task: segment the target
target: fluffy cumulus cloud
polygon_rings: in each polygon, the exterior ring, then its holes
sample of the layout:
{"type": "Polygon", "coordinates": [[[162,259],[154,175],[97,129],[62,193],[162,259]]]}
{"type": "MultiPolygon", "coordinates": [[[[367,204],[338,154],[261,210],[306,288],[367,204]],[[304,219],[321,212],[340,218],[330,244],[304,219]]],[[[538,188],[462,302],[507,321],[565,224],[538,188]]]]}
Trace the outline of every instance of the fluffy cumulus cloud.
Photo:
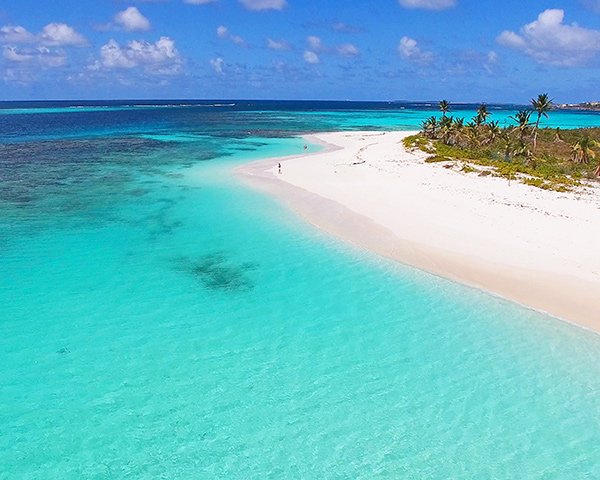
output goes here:
{"type": "Polygon", "coordinates": [[[28,31],[22,26],[8,25],[0,27],[0,43],[15,44],[32,43],[37,41],[36,36],[28,31]]]}
{"type": "Polygon", "coordinates": [[[412,62],[423,64],[429,64],[433,59],[433,55],[431,52],[423,50],[421,48],[416,40],[407,36],[403,36],[400,41],[397,50],[401,57],[412,62]]]}
{"type": "Polygon", "coordinates": [[[284,9],[287,5],[287,0],[238,0],[242,5],[249,10],[257,11],[268,10],[280,10],[284,9]]]}
{"type": "Polygon", "coordinates": [[[518,33],[511,31],[504,31],[497,38],[498,43],[518,51],[534,59],[539,63],[557,66],[568,67],[583,65],[593,60],[600,52],[600,31],[584,28],[574,23],[570,24],[564,23],[564,11],[560,9],[548,9],[541,13],[536,20],[522,27],[518,33]]]}
{"type": "Polygon", "coordinates": [[[0,27],[0,49],[6,66],[2,73],[2,78],[5,82],[25,85],[35,81],[40,71],[64,66],[68,64],[67,51],[69,47],[83,47],[88,45],[87,40],[72,27],[63,23],[50,23],[43,27],[42,31],[37,34],[33,34],[23,27],[16,25],[8,25],[0,27]]]}
{"type": "Polygon", "coordinates": [[[399,0],[400,5],[405,8],[416,9],[442,10],[454,7],[457,3],[456,0],[399,0]]]}
{"type": "Polygon", "coordinates": [[[135,7],[129,7],[124,10],[117,13],[114,19],[114,23],[119,27],[127,31],[145,31],[150,29],[151,27],[150,21],[135,7]]]}
{"type": "Polygon", "coordinates": [[[63,23],[51,23],[44,27],[41,34],[41,42],[46,45],[53,46],[83,46],[87,44],[87,42],[85,38],[68,25],[63,23]]]}
{"type": "Polygon", "coordinates": [[[152,43],[145,41],[134,40],[122,45],[112,39],[100,48],[100,58],[87,68],[91,71],[142,68],[145,73],[157,75],[175,75],[181,73],[183,61],[177,49],[173,40],[168,37],[162,37],[157,41],[152,43]]]}
{"type": "Polygon", "coordinates": [[[304,52],[303,57],[305,62],[309,64],[318,64],[320,61],[319,57],[315,52],[309,51],[308,50],[304,52]]]}
{"type": "Polygon", "coordinates": [[[36,44],[55,47],[70,46],[82,47],[87,45],[87,40],[72,27],[63,23],[50,23],[43,27],[42,31],[36,35],[30,32],[21,26],[7,25],[0,28],[0,44],[36,44]]]}

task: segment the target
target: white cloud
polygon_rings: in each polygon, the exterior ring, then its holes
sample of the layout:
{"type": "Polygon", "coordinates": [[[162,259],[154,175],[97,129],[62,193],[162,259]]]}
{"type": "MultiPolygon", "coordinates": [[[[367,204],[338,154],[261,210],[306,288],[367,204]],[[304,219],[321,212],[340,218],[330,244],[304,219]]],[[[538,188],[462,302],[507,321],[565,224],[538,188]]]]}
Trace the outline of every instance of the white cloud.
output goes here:
{"type": "Polygon", "coordinates": [[[32,43],[36,41],[36,36],[25,29],[24,27],[16,25],[8,25],[0,27],[0,43],[20,44],[23,43],[32,43]]]}
{"type": "Polygon", "coordinates": [[[236,35],[231,35],[230,38],[231,41],[236,44],[242,46],[246,45],[246,43],[244,39],[240,36],[236,35]]]}
{"type": "Polygon", "coordinates": [[[35,81],[35,77],[30,70],[19,68],[12,68],[10,67],[5,69],[2,75],[2,79],[5,83],[10,84],[14,84],[24,86],[30,85],[35,81]]]}
{"type": "Polygon", "coordinates": [[[416,9],[441,10],[451,8],[455,6],[457,2],[456,0],[399,0],[400,5],[405,8],[416,9]]]}
{"type": "Polygon", "coordinates": [[[209,62],[214,71],[219,74],[223,74],[224,73],[223,69],[224,65],[224,59],[220,57],[216,57],[218,58],[211,59],[209,62]]]}
{"type": "Polygon", "coordinates": [[[224,39],[228,38],[229,32],[228,28],[222,25],[217,28],[217,36],[220,38],[224,39]]]}
{"type": "Polygon", "coordinates": [[[309,63],[319,63],[320,60],[317,54],[319,53],[328,54],[336,54],[347,57],[354,57],[359,55],[360,53],[359,49],[352,43],[347,43],[341,44],[335,47],[330,47],[324,44],[320,37],[312,35],[306,38],[308,47],[304,55],[305,60],[309,63]],[[311,58],[311,60],[307,60],[307,52],[311,58]],[[313,53],[317,59],[312,58],[313,53]]]}
{"type": "Polygon", "coordinates": [[[13,46],[6,46],[3,50],[3,57],[10,62],[18,64],[35,66],[36,65],[47,68],[54,68],[64,66],[67,62],[67,58],[63,50],[51,50],[43,45],[36,48],[31,48],[23,50],[20,50],[13,46]]]}
{"type": "Polygon", "coordinates": [[[12,46],[5,46],[3,52],[3,57],[8,60],[12,62],[22,63],[23,62],[28,62],[32,60],[34,56],[30,54],[17,51],[16,47],[12,46]]]}
{"type": "Polygon", "coordinates": [[[100,48],[100,58],[87,68],[93,71],[105,69],[109,70],[116,69],[129,69],[138,67],[142,67],[148,73],[160,75],[173,75],[181,73],[181,69],[183,61],[172,39],[163,36],[158,41],[151,43],[144,41],[131,41],[122,46],[112,39],[100,48]]]}
{"type": "Polygon", "coordinates": [[[287,0],[238,0],[245,8],[255,11],[268,10],[281,10],[287,6],[287,0]]]}
{"type": "Polygon", "coordinates": [[[135,7],[129,7],[124,10],[119,12],[115,15],[114,22],[127,31],[145,31],[150,29],[151,27],[150,21],[135,7]]]}
{"type": "Polygon", "coordinates": [[[303,57],[305,61],[306,62],[310,64],[318,64],[320,61],[319,57],[315,52],[309,51],[308,50],[304,52],[303,57]]]}
{"type": "Polygon", "coordinates": [[[320,38],[316,36],[308,36],[307,38],[307,42],[309,46],[312,50],[320,50],[324,47],[320,38]]]}
{"type": "Polygon", "coordinates": [[[108,69],[119,68],[132,68],[138,65],[139,62],[135,51],[139,49],[133,47],[127,48],[128,47],[122,48],[115,40],[111,39],[108,43],[102,46],[100,50],[100,56],[101,58],[100,63],[93,64],[98,68],[103,67],[108,69]]]}
{"type": "Polygon", "coordinates": [[[72,27],[63,23],[50,23],[45,26],[39,35],[34,35],[21,26],[6,25],[0,28],[0,44],[17,44],[36,43],[51,46],[83,46],[87,45],[87,40],[72,27]]]}
{"type": "Polygon", "coordinates": [[[38,47],[37,52],[37,60],[43,67],[54,68],[60,67],[66,65],[67,62],[67,58],[63,50],[51,50],[45,47],[38,47]]]}
{"type": "Polygon", "coordinates": [[[218,37],[222,39],[228,40],[236,44],[241,46],[245,46],[246,44],[245,40],[241,36],[232,34],[226,26],[221,25],[217,28],[216,32],[218,37]]]}
{"type": "Polygon", "coordinates": [[[339,45],[336,49],[339,54],[346,57],[353,57],[358,56],[360,52],[358,48],[354,45],[350,43],[346,43],[346,44],[339,45]]]}
{"type": "Polygon", "coordinates": [[[563,23],[564,17],[564,11],[560,9],[548,9],[541,13],[536,20],[523,26],[518,34],[512,31],[504,31],[497,38],[498,44],[517,50],[543,64],[567,67],[586,64],[600,53],[600,31],[581,27],[575,23],[569,24],[563,23]]]}
{"type": "Polygon", "coordinates": [[[401,56],[406,59],[418,63],[425,64],[430,63],[433,59],[433,54],[428,51],[424,51],[419,47],[418,43],[415,39],[405,36],[401,38],[398,47],[398,51],[401,56]]]}
{"type": "Polygon", "coordinates": [[[267,42],[267,46],[269,49],[282,51],[280,50],[288,50],[291,48],[288,42],[287,42],[283,40],[274,40],[268,37],[267,42]]]}
{"type": "Polygon", "coordinates": [[[87,44],[87,42],[85,38],[68,25],[63,23],[50,23],[44,27],[40,36],[41,43],[50,46],[83,46],[87,44]]]}
{"type": "Polygon", "coordinates": [[[50,23],[45,26],[40,33],[36,35],[27,31],[24,27],[9,25],[0,27],[0,41],[2,57],[7,65],[2,76],[5,82],[26,85],[37,81],[37,73],[41,70],[51,69],[65,66],[67,62],[67,55],[64,47],[82,47],[87,45],[86,39],[67,24],[61,23],[50,23]]]}
{"type": "Polygon", "coordinates": [[[485,72],[490,75],[494,75],[496,70],[496,66],[499,60],[498,54],[494,51],[489,51],[486,56],[484,61],[482,65],[485,72]]]}
{"type": "Polygon", "coordinates": [[[21,26],[6,25],[0,28],[0,44],[15,44],[36,43],[51,46],[77,46],[79,47],[87,45],[87,40],[72,27],[63,23],[50,23],[43,27],[42,32],[37,35],[31,33],[21,26]]]}

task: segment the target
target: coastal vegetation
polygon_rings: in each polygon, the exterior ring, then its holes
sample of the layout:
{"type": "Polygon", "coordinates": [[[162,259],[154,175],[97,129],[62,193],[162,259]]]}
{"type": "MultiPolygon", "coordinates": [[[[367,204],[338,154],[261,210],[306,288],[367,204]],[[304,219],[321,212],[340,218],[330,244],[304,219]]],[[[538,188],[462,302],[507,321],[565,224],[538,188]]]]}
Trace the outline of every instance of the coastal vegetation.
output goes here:
{"type": "Polygon", "coordinates": [[[547,190],[568,191],[585,181],[600,178],[600,128],[591,128],[567,130],[540,128],[541,118],[548,118],[553,106],[550,96],[544,93],[531,100],[531,108],[520,110],[510,117],[510,123],[504,126],[490,119],[491,114],[485,104],[480,105],[474,117],[468,120],[450,115],[451,105],[444,99],[439,104],[442,117],[432,116],[422,122],[422,129],[419,134],[407,137],[404,141],[406,148],[417,148],[431,154],[425,161],[429,163],[445,162],[448,167],[458,166],[459,170],[466,173],[477,173],[483,176],[491,175],[503,177],[547,190]]]}

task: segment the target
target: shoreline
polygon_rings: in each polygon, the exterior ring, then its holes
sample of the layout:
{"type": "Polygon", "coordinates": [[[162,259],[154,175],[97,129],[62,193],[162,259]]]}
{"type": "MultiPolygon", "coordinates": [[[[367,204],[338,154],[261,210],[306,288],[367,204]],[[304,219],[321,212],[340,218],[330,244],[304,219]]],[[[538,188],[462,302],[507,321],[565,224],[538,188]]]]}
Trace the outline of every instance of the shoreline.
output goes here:
{"type": "Polygon", "coordinates": [[[260,160],[236,168],[236,173],[252,187],[273,196],[307,222],[339,239],[387,258],[453,281],[480,289],[600,334],[600,259],[594,262],[594,255],[600,241],[600,214],[600,195],[596,187],[583,201],[580,194],[558,194],[515,183],[511,186],[506,180],[458,173],[434,164],[425,164],[423,152],[407,152],[401,142],[402,138],[414,132],[337,132],[304,136],[307,143],[323,146],[323,150],[292,156],[260,160]],[[571,228],[577,244],[561,242],[562,236],[569,237],[566,227],[571,228]],[[282,163],[282,175],[277,174],[277,163],[282,163]],[[555,242],[551,237],[552,232],[559,234],[555,242]],[[552,207],[560,210],[552,215],[552,207]]]}

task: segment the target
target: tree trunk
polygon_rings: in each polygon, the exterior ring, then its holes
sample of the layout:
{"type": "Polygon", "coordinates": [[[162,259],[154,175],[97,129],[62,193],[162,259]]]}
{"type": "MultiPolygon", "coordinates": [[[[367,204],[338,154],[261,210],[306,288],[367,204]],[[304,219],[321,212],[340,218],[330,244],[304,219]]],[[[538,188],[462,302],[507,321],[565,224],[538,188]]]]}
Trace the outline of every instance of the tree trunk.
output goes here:
{"type": "Polygon", "coordinates": [[[538,112],[538,116],[535,127],[533,142],[533,152],[535,152],[537,145],[537,139],[539,124],[541,116],[540,112],[539,114],[538,112]]]}

